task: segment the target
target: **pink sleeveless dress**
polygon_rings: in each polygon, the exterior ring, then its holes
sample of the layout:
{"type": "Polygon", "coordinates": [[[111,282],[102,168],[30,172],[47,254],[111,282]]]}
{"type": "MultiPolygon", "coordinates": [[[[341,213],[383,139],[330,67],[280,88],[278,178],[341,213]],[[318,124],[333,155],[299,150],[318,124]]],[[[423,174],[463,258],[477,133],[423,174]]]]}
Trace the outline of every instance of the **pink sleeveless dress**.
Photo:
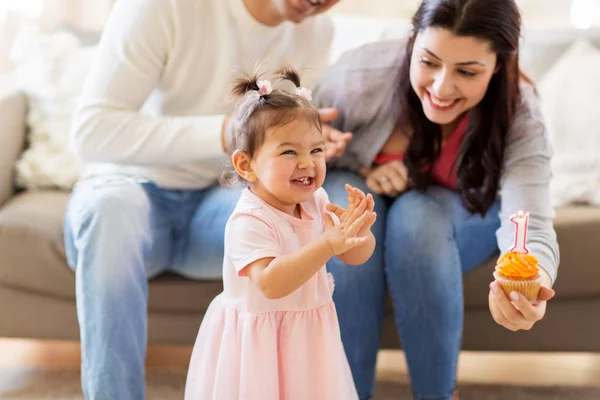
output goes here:
{"type": "Polygon", "coordinates": [[[301,218],[295,218],[271,207],[246,188],[226,226],[223,270],[224,290],[211,303],[202,322],[193,351],[186,384],[185,400],[352,400],[358,398],[341,341],[336,311],[332,299],[333,283],[324,265],[312,278],[296,291],[281,299],[267,299],[245,274],[244,267],[260,258],[275,257],[294,252],[322,235],[324,224],[322,216],[329,198],[323,189],[316,190],[312,201],[301,204],[301,218]]]}

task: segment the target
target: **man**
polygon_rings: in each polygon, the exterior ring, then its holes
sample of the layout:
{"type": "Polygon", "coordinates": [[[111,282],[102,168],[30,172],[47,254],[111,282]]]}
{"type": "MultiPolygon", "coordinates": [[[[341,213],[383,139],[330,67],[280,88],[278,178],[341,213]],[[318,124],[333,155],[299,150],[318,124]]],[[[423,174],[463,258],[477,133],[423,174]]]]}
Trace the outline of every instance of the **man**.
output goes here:
{"type": "MultiPolygon", "coordinates": [[[[65,218],[65,242],[69,264],[76,273],[76,295],[82,347],[82,386],[86,399],[144,399],[144,363],[147,341],[147,279],[167,270],[192,278],[219,279],[221,274],[224,228],[240,191],[221,188],[216,184],[224,151],[223,133],[232,107],[224,103],[227,87],[236,73],[235,67],[245,67],[261,60],[266,61],[265,70],[269,71],[287,61],[300,68],[309,87],[326,62],[333,31],[330,21],[321,14],[340,0],[119,0],[115,4],[104,31],[96,61],[87,81],[73,122],[72,141],[74,149],[87,166],[86,177],[74,187],[65,218]]],[[[328,148],[329,156],[341,153],[350,135],[326,129],[333,145],[328,148]]],[[[321,110],[324,121],[335,118],[335,110],[321,110]]]]}

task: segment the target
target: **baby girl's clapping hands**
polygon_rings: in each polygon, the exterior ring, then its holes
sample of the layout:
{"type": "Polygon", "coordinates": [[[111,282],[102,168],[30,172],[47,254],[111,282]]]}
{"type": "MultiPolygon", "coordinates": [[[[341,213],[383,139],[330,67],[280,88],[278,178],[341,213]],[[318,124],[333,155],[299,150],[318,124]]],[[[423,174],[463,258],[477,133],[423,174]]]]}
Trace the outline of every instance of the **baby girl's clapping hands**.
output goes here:
{"type": "Polygon", "coordinates": [[[339,224],[336,225],[330,215],[326,214],[326,227],[324,235],[329,242],[334,254],[339,255],[355,247],[365,243],[369,240],[370,233],[370,229],[376,219],[376,214],[374,211],[374,202],[373,198],[370,194],[366,195],[362,191],[347,184],[346,189],[348,193],[348,209],[334,204],[327,204],[327,210],[335,214],[339,220],[339,224]]]}

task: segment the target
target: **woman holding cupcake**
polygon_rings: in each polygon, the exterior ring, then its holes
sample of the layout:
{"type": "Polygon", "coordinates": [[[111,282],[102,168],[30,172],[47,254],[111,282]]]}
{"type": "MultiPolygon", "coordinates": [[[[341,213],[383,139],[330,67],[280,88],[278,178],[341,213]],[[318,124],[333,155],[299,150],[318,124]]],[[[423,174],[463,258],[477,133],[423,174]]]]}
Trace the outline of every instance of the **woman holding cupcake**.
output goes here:
{"type": "Polygon", "coordinates": [[[359,268],[347,268],[336,259],[327,264],[337,283],[334,295],[344,344],[360,399],[369,399],[373,393],[374,373],[387,292],[391,294],[397,326],[407,359],[415,399],[446,400],[454,397],[457,364],[463,323],[462,274],[480,265],[499,249],[502,255],[488,296],[491,313],[496,322],[510,330],[529,329],[545,315],[547,301],[555,295],[551,288],[557,275],[559,252],[553,225],[554,214],[549,195],[551,149],[534,86],[519,70],[520,15],[514,0],[423,0],[413,19],[413,31],[407,39],[370,44],[345,54],[325,75],[314,94],[318,107],[334,107],[340,111],[340,118],[332,125],[341,131],[354,133],[344,155],[333,160],[324,186],[333,203],[345,205],[345,183],[375,194],[375,210],[379,217],[372,229],[379,243],[371,259],[359,268]],[[520,210],[528,212],[526,252],[516,250],[514,215],[520,210]],[[520,291],[540,283],[532,302],[520,291]],[[507,281],[527,281],[514,291],[507,281]]]}

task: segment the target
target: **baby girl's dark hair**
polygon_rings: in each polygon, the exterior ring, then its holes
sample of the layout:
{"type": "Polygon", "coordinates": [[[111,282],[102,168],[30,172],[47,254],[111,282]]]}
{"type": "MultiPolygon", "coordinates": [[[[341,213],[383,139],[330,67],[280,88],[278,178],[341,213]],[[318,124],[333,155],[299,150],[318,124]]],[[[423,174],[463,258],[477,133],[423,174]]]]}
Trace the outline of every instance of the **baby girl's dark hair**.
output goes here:
{"type": "Polygon", "coordinates": [[[257,72],[235,80],[232,84],[230,90],[230,97],[238,98],[234,113],[227,128],[226,137],[228,152],[230,156],[222,176],[221,183],[227,186],[234,186],[245,181],[237,173],[231,163],[231,155],[238,150],[244,151],[252,159],[265,139],[266,131],[271,128],[285,125],[300,117],[304,118],[320,131],[322,130],[319,115],[316,109],[310,101],[310,92],[306,89],[301,87],[299,75],[293,67],[285,67],[275,72],[275,76],[280,81],[286,80],[292,82],[296,87],[296,93],[278,89],[271,89],[270,82],[260,80],[260,76],[257,72]]]}

